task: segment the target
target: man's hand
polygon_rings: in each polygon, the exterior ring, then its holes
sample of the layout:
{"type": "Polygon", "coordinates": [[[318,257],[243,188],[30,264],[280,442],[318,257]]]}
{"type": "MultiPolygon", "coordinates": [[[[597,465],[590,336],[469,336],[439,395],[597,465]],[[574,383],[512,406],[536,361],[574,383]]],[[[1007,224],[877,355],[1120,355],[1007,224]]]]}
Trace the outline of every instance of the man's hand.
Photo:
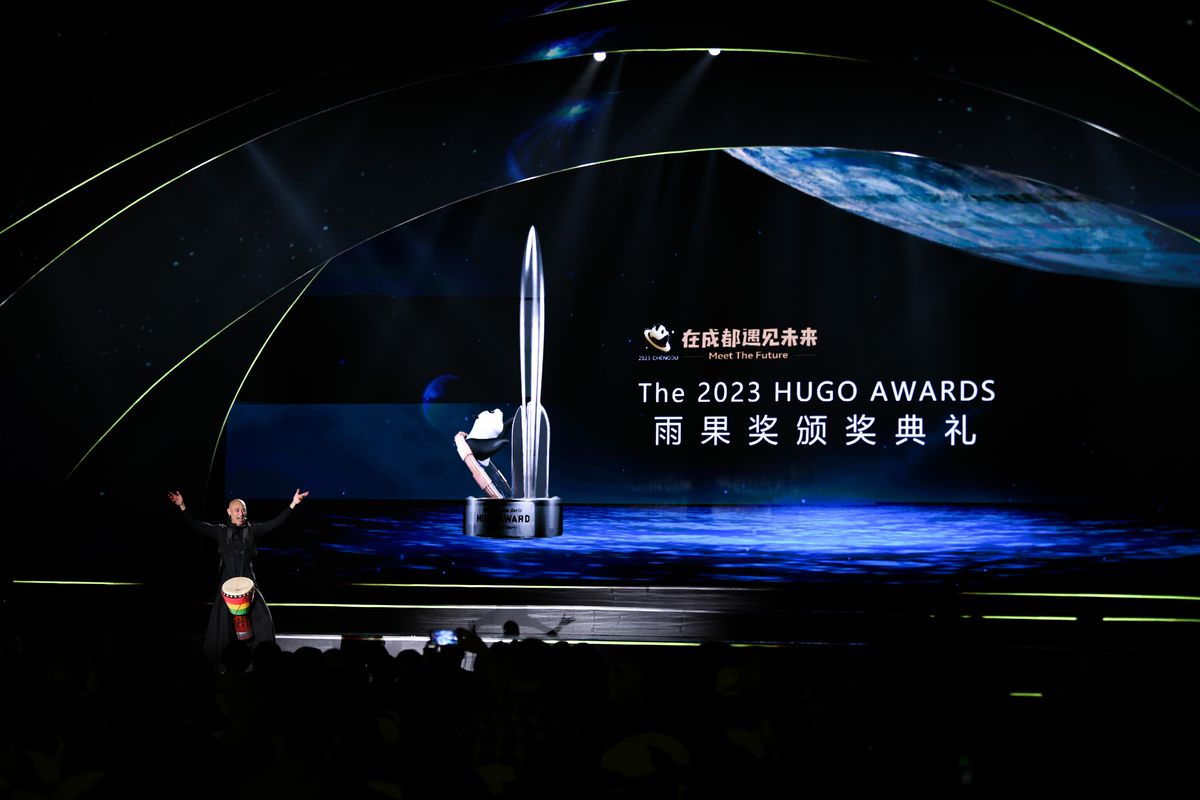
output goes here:
{"type": "Polygon", "coordinates": [[[169,500],[179,507],[180,510],[185,510],[186,508],[182,494],[177,491],[170,491],[168,495],[169,500]]]}
{"type": "Polygon", "coordinates": [[[301,502],[303,498],[307,497],[309,493],[308,491],[302,492],[297,488],[290,506],[293,509],[301,502]]]}

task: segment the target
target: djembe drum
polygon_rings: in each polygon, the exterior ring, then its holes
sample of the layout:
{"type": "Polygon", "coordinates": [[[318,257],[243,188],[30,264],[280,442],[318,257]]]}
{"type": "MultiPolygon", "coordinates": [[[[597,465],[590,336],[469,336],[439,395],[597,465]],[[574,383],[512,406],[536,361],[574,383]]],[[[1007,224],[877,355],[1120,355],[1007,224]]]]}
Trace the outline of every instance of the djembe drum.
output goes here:
{"type": "Polygon", "coordinates": [[[254,637],[249,611],[254,598],[254,584],[251,579],[244,577],[235,577],[225,581],[222,585],[221,591],[228,608],[234,619],[234,627],[238,641],[243,641],[254,637]]]}

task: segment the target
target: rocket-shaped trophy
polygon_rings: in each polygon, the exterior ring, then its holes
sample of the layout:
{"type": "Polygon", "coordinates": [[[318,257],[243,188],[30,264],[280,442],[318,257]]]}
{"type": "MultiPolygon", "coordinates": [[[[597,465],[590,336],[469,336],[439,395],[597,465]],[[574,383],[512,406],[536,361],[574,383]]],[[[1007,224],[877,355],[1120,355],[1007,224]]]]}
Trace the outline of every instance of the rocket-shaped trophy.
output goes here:
{"type": "Polygon", "coordinates": [[[461,432],[454,437],[458,452],[487,496],[483,498],[467,497],[464,515],[464,531],[467,535],[503,538],[529,538],[561,535],[561,498],[549,496],[549,463],[550,429],[548,414],[540,402],[543,380],[545,315],[545,287],[541,252],[536,230],[531,226],[526,243],[522,268],[519,313],[520,375],[521,387],[520,404],[512,421],[512,489],[491,458],[507,442],[500,437],[503,427],[499,411],[481,413],[470,434],[461,432]]]}

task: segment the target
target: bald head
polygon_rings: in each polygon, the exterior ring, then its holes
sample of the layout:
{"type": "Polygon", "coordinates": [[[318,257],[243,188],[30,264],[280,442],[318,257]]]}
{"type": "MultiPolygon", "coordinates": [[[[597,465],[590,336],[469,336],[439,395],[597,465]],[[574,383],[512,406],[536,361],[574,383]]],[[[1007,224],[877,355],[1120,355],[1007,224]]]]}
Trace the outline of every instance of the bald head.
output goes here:
{"type": "Polygon", "coordinates": [[[239,526],[244,525],[247,517],[247,507],[245,502],[240,499],[233,499],[226,510],[232,524],[239,526]]]}

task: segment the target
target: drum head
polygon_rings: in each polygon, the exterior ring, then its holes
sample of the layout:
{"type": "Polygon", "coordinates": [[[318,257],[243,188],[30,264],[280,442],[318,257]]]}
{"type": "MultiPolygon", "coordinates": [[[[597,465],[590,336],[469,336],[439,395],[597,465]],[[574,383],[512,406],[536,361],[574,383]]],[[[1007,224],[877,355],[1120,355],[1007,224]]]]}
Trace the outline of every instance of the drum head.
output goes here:
{"type": "Polygon", "coordinates": [[[231,597],[238,597],[246,595],[252,590],[254,585],[251,579],[244,577],[235,577],[225,581],[222,585],[222,594],[231,597]]]}

